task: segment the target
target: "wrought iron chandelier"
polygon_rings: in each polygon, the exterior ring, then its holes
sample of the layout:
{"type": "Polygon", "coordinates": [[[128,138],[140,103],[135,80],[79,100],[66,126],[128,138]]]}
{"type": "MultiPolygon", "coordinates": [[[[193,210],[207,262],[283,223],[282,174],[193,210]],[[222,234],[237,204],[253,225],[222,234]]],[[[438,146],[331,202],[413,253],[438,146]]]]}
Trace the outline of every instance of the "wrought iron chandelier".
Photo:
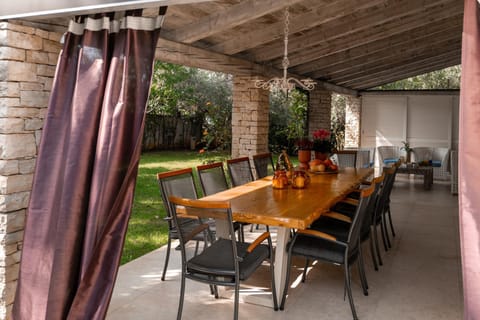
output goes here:
{"type": "Polygon", "coordinates": [[[297,86],[298,86],[306,90],[313,90],[317,82],[309,78],[305,79],[297,79],[293,77],[288,77],[288,73],[287,70],[289,66],[288,52],[288,48],[289,20],[289,11],[288,6],[285,10],[284,40],[284,56],[282,61],[283,73],[283,78],[275,77],[271,79],[267,80],[255,80],[255,88],[261,88],[267,90],[282,90],[286,94],[291,90],[297,86]]]}

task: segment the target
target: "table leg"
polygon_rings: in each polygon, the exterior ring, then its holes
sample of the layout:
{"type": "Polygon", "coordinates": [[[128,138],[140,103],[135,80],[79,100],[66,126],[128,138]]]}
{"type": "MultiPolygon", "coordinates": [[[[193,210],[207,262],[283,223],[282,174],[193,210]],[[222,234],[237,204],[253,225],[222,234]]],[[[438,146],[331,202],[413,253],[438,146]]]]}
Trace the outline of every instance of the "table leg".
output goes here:
{"type": "Polygon", "coordinates": [[[280,303],[283,295],[288,267],[287,263],[288,261],[288,255],[286,250],[288,242],[290,238],[290,229],[283,227],[279,227],[277,231],[277,238],[275,254],[275,265],[274,263],[275,271],[275,283],[278,301],[280,303]]]}
{"type": "MultiPolygon", "coordinates": [[[[283,295],[288,265],[287,266],[288,256],[286,249],[287,244],[290,239],[290,228],[278,227],[277,232],[274,262],[274,275],[277,298],[279,304],[283,295]]],[[[271,294],[264,295],[260,294],[255,294],[253,295],[247,295],[243,296],[243,301],[268,307],[273,307],[271,294]]],[[[216,221],[216,230],[217,236],[228,236],[228,224],[221,220],[216,221]]],[[[220,296],[225,296],[224,291],[220,286],[220,296]]]]}
{"type": "Polygon", "coordinates": [[[432,186],[433,182],[433,171],[426,171],[423,173],[424,179],[424,189],[426,190],[430,190],[432,186]]]}

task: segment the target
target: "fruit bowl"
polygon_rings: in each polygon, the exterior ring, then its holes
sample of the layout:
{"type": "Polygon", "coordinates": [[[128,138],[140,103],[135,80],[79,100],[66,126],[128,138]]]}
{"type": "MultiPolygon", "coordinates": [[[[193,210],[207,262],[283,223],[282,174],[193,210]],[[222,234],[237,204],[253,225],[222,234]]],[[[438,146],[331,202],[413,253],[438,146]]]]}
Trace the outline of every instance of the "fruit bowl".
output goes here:
{"type": "Polygon", "coordinates": [[[324,161],[318,160],[321,162],[316,162],[315,164],[310,166],[310,172],[314,174],[329,174],[338,173],[338,166],[334,164],[331,160],[328,159],[324,161]]]}

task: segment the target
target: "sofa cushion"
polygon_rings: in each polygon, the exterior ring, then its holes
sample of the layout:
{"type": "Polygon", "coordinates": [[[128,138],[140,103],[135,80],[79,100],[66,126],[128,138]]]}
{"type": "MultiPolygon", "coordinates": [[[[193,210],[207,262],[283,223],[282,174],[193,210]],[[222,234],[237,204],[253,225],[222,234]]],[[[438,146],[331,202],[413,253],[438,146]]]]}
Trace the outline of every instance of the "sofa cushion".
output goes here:
{"type": "Polygon", "coordinates": [[[432,167],[441,167],[442,163],[440,160],[433,160],[431,161],[432,167]]]}
{"type": "Polygon", "coordinates": [[[396,158],[387,158],[385,159],[384,160],[384,164],[393,164],[395,163],[400,159],[396,158]]]}

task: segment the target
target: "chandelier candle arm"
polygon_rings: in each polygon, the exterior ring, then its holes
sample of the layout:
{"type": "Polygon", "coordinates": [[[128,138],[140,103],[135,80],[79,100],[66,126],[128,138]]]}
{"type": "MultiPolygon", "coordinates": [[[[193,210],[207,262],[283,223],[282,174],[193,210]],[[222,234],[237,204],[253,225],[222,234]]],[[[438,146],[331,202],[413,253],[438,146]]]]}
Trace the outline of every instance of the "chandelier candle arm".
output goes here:
{"type": "Polygon", "coordinates": [[[285,10],[284,40],[284,54],[282,62],[283,72],[283,78],[277,77],[272,78],[268,80],[255,80],[254,84],[256,88],[261,88],[265,90],[281,90],[286,94],[297,86],[309,91],[314,89],[316,82],[310,78],[302,79],[297,79],[293,77],[288,78],[288,73],[287,71],[289,66],[288,51],[289,18],[289,12],[288,7],[285,10]]]}

